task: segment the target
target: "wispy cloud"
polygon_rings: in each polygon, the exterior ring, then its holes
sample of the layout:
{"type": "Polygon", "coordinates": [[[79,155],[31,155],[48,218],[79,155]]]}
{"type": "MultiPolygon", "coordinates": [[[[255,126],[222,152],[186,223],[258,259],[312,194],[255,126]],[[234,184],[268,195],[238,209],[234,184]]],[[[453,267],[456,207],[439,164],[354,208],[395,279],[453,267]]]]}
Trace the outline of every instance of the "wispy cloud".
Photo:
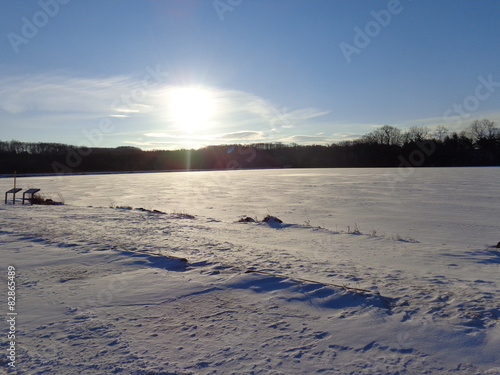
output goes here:
{"type": "Polygon", "coordinates": [[[285,114],[285,117],[291,122],[300,122],[312,119],[318,117],[330,114],[331,113],[330,111],[326,111],[315,108],[304,108],[306,109],[301,109],[289,112],[290,113],[285,114]]]}
{"type": "Polygon", "coordinates": [[[166,133],[145,133],[144,136],[154,138],[181,138],[178,136],[166,133]]]}
{"type": "Polygon", "coordinates": [[[323,144],[332,143],[334,140],[334,138],[330,136],[325,136],[305,135],[294,135],[289,137],[283,138],[279,141],[286,143],[309,144],[315,143],[319,144],[323,144]]]}
{"type": "Polygon", "coordinates": [[[336,142],[352,140],[358,139],[362,137],[364,135],[359,133],[342,132],[340,133],[335,133],[331,135],[331,139],[333,139],[335,143],[336,142]]]}
{"type": "Polygon", "coordinates": [[[172,140],[184,142],[187,141],[191,142],[194,141],[205,144],[219,144],[229,142],[243,143],[251,141],[255,142],[259,141],[266,140],[266,136],[264,132],[256,131],[240,131],[231,133],[208,135],[191,135],[189,136],[177,135],[166,133],[145,133],[144,136],[148,138],[153,138],[167,140],[172,140]]]}
{"type": "Polygon", "coordinates": [[[106,113],[113,114],[114,109],[112,105],[114,100],[119,99],[123,94],[132,89],[134,82],[128,77],[113,77],[102,79],[76,78],[57,74],[41,74],[39,75],[32,75],[9,77],[0,77],[0,109],[12,114],[19,114],[33,112],[71,112],[106,113]]]}
{"type": "Polygon", "coordinates": [[[235,140],[239,141],[242,140],[255,140],[253,141],[265,139],[265,133],[264,133],[260,131],[238,131],[240,132],[236,132],[219,135],[214,137],[215,139],[228,140],[235,141],[235,140]]]}

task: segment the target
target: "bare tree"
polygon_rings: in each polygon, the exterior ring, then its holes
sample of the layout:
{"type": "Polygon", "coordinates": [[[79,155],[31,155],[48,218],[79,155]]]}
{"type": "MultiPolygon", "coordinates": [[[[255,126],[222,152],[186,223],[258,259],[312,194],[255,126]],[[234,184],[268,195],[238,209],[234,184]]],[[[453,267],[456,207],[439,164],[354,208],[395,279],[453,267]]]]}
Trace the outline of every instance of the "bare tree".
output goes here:
{"type": "Polygon", "coordinates": [[[362,138],[365,143],[374,143],[388,145],[401,145],[403,141],[403,136],[400,129],[389,125],[385,125],[380,128],[373,131],[363,136],[362,138]]]}
{"type": "Polygon", "coordinates": [[[433,134],[435,138],[439,140],[439,141],[443,141],[449,133],[449,129],[446,126],[442,125],[438,125],[436,128],[436,129],[433,134]]]}
{"type": "Polygon", "coordinates": [[[415,142],[420,141],[420,142],[428,138],[429,134],[429,130],[427,127],[423,126],[411,126],[408,131],[403,134],[403,138],[405,142],[415,142]]]}
{"type": "Polygon", "coordinates": [[[476,120],[471,123],[469,127],[465,131],[468,136],[476,142],[480,140],[488,139],[490,140],[495,138],[498,130],[495,126],[494,122],[488,119],[483,119],[481,120],[476,120]]]}

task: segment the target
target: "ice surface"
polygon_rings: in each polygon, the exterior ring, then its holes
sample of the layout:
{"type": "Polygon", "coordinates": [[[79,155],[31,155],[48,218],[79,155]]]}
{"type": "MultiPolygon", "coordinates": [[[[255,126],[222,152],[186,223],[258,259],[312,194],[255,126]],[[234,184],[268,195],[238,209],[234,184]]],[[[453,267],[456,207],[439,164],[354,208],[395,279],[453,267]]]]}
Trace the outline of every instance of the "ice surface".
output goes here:
{"type": "MultiPolygon", "coordinates": [[[[37,187],[42,189],[42,193],[58,198],[57,193],[61,193],[67,204],[80,205],[107,206],[111,205],[141,207],[171,212],[175,210],[230,221],[243,215],[262,218],[270,213],[289,223],[303,223],[308,220],[311,225],[320,226],[337,231],[352,229],[356,223],[362,232],[404,237],[427,242],[478,246],[498,242],[498,224],[500,220],[500,167],[485,168],[426,168],[416,169],[411,173],[394,169],[363,169],[247,170],[124,174],[18,178],[18,187],[37,187]]],[[[12,179],[0,179],[0,188],[6,190],[12,186],[12,179]]]]}
{"type": "MultiPolygon", "coordinates": [[[[398,374],[494,374],[500,371],[499,278],[500,252],[492,246],[498,242],[500,217],[498,191],[500,168],[458,168],[454,169],[417,169],[409,178],[394,180],[385,169],[335,170],[281,170],[131,174],[18,178],[18,187],[38,187],[47,195],[63,194],[66,206],[0,205],[0,240],[2,265],[15,265],[18,271],[18,373],[89,374],[398,374]],[[237,222],[241,216],[262,218],[270,213],[285,223],[237,222]]],[[[10,179],[0,179],[0,188],[11,188],[10,179]]],[[[3,353],[0,361],[3,367],[7,361],[3,353]]]]}

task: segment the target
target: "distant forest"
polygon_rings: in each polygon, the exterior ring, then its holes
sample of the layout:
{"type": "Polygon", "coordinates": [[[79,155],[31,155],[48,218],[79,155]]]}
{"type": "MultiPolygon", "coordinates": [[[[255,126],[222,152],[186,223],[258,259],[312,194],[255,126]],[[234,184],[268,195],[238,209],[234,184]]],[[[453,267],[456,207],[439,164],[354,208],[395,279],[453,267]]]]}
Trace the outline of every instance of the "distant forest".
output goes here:
{"type": "Polygon", "coordinates": [[[489,119],[473,121],[469,127],[460,133],[450,132],[443,126],[438,126],[434,132],[425,127],[412,127],[405,131],[393,126],[386,125],[355,140],[341,142],[328,145],[307,145],[272,143],[260,143],[245,145],[223,145],[211,146],[195,150],[160,150],[144,151],[138,148],[125,146],[116,148],[78,147],[55,143],[33,143],[14,141],[0,141],[0,174],[23,173],[54,173],[58,174],[90,172],[229,169],[262,168],[330,168],[353,167],[434,167],[457,166],[500,166],[500,129],[489,119]]]}

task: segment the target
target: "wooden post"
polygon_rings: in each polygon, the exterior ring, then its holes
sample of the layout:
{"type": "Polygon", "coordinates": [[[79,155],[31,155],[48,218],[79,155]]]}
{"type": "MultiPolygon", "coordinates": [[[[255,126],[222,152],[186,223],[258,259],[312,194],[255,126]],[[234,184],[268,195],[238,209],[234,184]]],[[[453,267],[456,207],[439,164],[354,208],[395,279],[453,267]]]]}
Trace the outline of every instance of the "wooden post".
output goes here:
{"type": "MultiPolygon", "coordinates": [[[[16,189],[16,183],[17,173],[18,172],[14,171],[14,189],[16,189]]],[[[13,204],[15,204],[15,192],[13,195],[13,204]]]]}

